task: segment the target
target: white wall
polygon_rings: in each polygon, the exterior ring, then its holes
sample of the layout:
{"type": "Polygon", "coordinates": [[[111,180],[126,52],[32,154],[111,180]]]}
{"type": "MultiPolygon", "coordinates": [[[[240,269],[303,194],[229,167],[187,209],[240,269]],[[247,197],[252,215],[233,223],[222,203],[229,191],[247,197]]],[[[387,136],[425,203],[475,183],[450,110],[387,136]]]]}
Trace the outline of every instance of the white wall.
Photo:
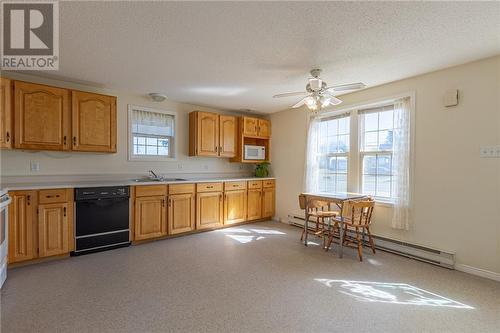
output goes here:
{"type": "Polygon", "coordinates": [[[238,173],[253,170],[251,166],[238,163],[231,163],[225,158],[214,158],[192,157],[187,156],[188,152],[188,112],[195,110],[221,112],[221,111],[193,105],[178,103],[167,100],[160,103],[153,102],[144,95],[119,92],[42,78],[4,71],[1,76],[27,81],[108,94],[117,96],[117,154],[84,153],[70,152],[37,152],[14,150],[0,150],[1,170],[2,177],[8,176],[67,175],[98,174],[146,174],[148,170],[152,169],[161,173],[238,173]],[[152,162],[128,161],[128,126],[127,121],[128,113],[127,108],[128,104],[143,106],[177,112],[177,160],[170,162],[152,162]],[[30,161],[38,161],[40,165],[40,172],[30,172],[30,161]]]}
{"type": "MultiPolygon", "coordinates": [[[[393,230],[390,225],[392,213],[391,207],[377,206],[373,229],[376,234],[408,241],[435,248],[456,252],[457,264],[471,266],[500,274],[500,158],[479,158],[480,145],[500,145],[500,56],[479,61],[379,86],[342,96],[344,102],[338,108],[387,97],[414,90],[416,95],[415,132],[414,207],[412,228],[408,231],[393,230]],[[444,92],[453,88],[460,89],[460,103],[457,107],[445,108],[442,102],[444,92]]],[[[277,216],[286,222],[288,212],[299,212],[297,195],[302,191],[307,124],[307,111],[294,109],[273,114],[271,118],[273,125],[273,171],[277,178],[277,216]]]]}

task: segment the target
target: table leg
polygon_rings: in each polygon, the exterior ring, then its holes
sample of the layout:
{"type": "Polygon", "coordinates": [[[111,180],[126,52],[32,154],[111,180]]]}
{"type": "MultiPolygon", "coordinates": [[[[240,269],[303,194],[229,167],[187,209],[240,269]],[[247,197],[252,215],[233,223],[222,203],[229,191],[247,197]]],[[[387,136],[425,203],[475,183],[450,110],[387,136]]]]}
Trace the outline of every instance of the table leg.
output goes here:
{"type": "Polygon", "coordinates": [[[309,217],[308,200],[306,196],[305,213],[304,231],[304,245],[306,246],[308,245],[307,240],[308,242],[308,227],[309,217]]]}

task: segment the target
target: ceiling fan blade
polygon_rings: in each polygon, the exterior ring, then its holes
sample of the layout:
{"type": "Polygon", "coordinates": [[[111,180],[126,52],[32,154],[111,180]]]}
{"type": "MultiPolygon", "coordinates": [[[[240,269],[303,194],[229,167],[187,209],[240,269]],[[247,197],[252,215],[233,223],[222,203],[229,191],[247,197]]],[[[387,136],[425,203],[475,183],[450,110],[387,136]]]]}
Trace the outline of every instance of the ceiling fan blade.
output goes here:
{"type": "Polygon", "coordinates": [[[356,82],[358,83],[353,83],[340,85],[328,87],[327,86],[326,90],[340,91],[353,90],[365,88],[366,86],[365,84],[361,82],[356,82]]]}
{"type": "Polygon", "coordinates": [[[306,103],[306,99],[310,96],[307,96],[305,97],[298,102],[291,107],[293,108],[297,108],[305,104],[306,103]]]}
{"type": "Polygon", "coordinates": [[[306,92],[289,92],[291,93],[286,93],[274,95],[273,98],[289,97],[292,96],[304,95],[308,93],[306,92]]]}
{"type": "Polygon", "coordinates": [[[324,106],[333,105],[337,105],[343,102],[342,101],[342,100],[334,96],[330,93],[327,92],[322,94],[323,97],[328,100],[328,101],[327,105],[322,105],[324,106]]]}

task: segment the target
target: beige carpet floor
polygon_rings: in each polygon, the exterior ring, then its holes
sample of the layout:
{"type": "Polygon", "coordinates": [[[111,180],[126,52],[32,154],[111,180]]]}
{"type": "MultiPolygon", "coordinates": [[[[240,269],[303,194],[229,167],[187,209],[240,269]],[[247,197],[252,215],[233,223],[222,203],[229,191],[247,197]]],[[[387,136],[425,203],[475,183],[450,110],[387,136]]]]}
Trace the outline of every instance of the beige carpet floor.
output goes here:
{"type": "Polygon", "coordinates": [[[337,257],[335,251],[325,252],[318,246],[305,247],[299,243],[300,229],[275,222],[263,222],[227,229],[154,242],[116,250],[12,269],[8,273],[8,279],[1,293],[1,333],[20,332],[500,332],[500,283],[382,252],[372,255],[366,249],[364,262],[358,262],[355,250],[347,249],[342,260],[337,257]]]}

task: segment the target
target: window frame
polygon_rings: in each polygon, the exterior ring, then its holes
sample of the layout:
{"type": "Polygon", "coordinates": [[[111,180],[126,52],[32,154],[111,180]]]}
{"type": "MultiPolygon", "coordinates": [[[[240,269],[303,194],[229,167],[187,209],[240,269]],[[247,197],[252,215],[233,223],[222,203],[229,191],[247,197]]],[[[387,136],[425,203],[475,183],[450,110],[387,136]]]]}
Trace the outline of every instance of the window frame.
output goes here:
{"type": "Polygon", "coordinates": [[[131,161],[149,161],[147,162],[176,161],[177,159],[177,122],[178,118],[177,116],[177,112],[164,110],[141,106],[136,105],[128,104],[128,160],[131,161]],[[169,148],[172,152],[171,156],[163,156],[141,155],[136,155],[133,151],[134,147],[133,140],[133,110],[139,110],[149,112],[160,113],[169,115],[173,116],[173,120],[174,124],[172,140],[169,140],[169,148]]]}
{"type": "MultiPolygon", "coordinates": [[[[381,151],[383,150],[362,152],[361,150],[362,144],[362,138],[361,117],[358,111],[371,108],[381,107],[395,103],[398,99],[405,98],[410,98],[410,153],[409,151],[410,167],[409,173],[410,179],[410,206],[413,201],[414,193],[415,138],[415,91],[410,91],[399,94],[382,98],[347,105],[340,109],[336,109],[336,107],[328,107],[321,113],[320,118],[325,118],[339,115],[345,113],[349,113],[350,119],[350,146],[348,155],[347,192],[362,193],[363,161],[364,155],[384,154],[390,153],[392,157],[392,151],[381,151]]],[[[394,203],[394,198],[379,197],[373,196],[377,203],[386,206],[392,206],[394,203]]]]}

